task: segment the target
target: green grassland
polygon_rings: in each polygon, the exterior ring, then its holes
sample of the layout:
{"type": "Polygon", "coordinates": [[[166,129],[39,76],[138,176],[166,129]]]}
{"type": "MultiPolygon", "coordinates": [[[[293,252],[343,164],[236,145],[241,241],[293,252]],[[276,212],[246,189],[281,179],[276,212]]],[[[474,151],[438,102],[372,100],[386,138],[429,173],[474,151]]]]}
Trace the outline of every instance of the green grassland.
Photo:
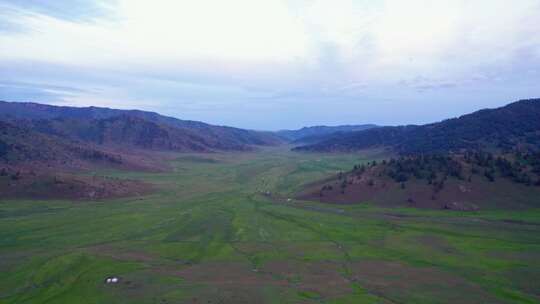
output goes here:
{"type": "Polygon", "coordinates": [[[89,173],[153,182],[160,190],[148,196],[93,202],[0,200],[0,303],[540,303],[540,209],[513,211],[497,209],[470,213],[406,208],[380,208],[367,202],[355,205],[328,205],[288,200],[304,186],[362,162],[382,158],[377,152],[352,155],[329,155],[293,153],[278,147],[253,153],[181,154],[171,162],[172,172],[151,173],[107,171],[89,173]],[[103,284],[107,276],[120,276],[119,284],[103,284]]]}

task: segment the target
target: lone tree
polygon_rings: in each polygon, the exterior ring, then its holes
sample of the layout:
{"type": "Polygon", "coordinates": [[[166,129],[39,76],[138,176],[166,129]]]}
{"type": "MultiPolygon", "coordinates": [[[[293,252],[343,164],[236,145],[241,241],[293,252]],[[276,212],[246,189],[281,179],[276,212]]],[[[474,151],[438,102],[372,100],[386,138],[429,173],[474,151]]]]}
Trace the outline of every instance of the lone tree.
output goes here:
{"type": "Polygon", "coordinates": [[[494,182],[495,181],[494,172],[491,170],[485,170],[484,175],[490,182],[494,182]]]}
{"type": "Polygon", "coordinates": [[[345,180],[343,180],[341,184],[341,193],[343,194],[345,193],[345,189],[347,186],[347,181],[345,180]]]}
{"type": "Polygon", "coordinates": [[[21,173],[22,172],[18,171],[10,177],[12,178],[10,179],[15,180],[19,180],[21,177],[21,173]]]}

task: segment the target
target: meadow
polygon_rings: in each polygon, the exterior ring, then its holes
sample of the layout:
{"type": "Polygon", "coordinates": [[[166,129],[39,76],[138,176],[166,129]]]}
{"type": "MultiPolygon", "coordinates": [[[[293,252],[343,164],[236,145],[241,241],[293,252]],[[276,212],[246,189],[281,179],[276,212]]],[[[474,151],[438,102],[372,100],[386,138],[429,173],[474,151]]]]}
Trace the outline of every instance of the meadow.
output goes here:
{"type": "Polygon", "coordinates": [[[172,171],[158,173],[103,171],[87,173],[147,181],[155,184],[159,190],[147,196],[100,201],[42,201],[0,200],[0,303],[322,303],[540,303],[540,209],[514,211],[497,209],[466,212],[404,208],[383,208],[366,201],[351,205],[325,204],[294,200],[295,194],[307,185],[363,162],[384,157],[376,152],[361,154],[307,154],[290,152],[283,148],[269,148],[253,153],[179,154],[170,163],[172,171]],[[112,276],[120,278],[118,284],[106,284],[105,279],[112,276]]]}

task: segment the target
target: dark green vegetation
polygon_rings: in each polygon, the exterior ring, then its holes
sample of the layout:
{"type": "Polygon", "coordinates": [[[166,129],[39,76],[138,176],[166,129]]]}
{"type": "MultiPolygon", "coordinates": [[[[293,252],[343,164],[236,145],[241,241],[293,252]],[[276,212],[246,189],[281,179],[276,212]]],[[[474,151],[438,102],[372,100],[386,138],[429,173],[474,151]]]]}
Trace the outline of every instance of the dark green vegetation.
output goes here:
{"type": "Polygon", "coordinates": [[[494,208],[472,212],[378,207],[368,202],[355,205],[332,205],[288,199],[308,184],[374,160],[381,161],[381,154],[339,155],[297,154],[275,149],[253,153],[233,153],[179,155],[170,162],[173,171],[164,173],[143,173],[120,171],[98,172],[113,178],[128,178],[155,183],[161,189],[150,196],[91,202],[0,200],[0,303],[539,303],[540,293],[540,208],[513,210],[494,208]],[[120,277],[120,283],[107,285],[103,281],[110,276],[120,277]]]}
{"type": "MultiPolygon", "coordinates": [[[[436,189],[444,187],[444,182],[448,177],[452,177],[462,180],[472,181],[474,175],[477,179],[478,175],[485,177],[488,181],[493,182],[498,178],[506,178],[518,183],[530,186],[535,185],[540,186],[540,153],[514,153],[503,155],[494,156],[493,154],[484,152],[468,152],[461,155],[423,155],[404,157],[381,162],[383,167],[384,174],[392,178],[395,182],[404,183],[413,178],[427,180],[428,184],[433,185],[436,189]]],[[[365,166],[358,165],[353,168],[353,172],[360,174],[365,171],[365,166]]],[[[372,163],[373,167],[378,164],[372,163]]]]}
{"type": "Polygon", "coordinates": [[[320,152],[345,151],[352,151],[375,147],[384,147],[403,155],[427,153],[435,153],[458,152],[465,150],[493,150],[506,152],[518,148],[522,150],[538,150],[540,146],[540,99],[531,99],[516,102],[501,108],[481,110],[470,114],[436,123],[418,126],[413,125],[409,126],[383,127],[362,131],[339,134],[321,142],[296,148],[297,151],[316,151],[320,152]]]}
{"type": "Polygon", "coordinates": [[[368,200],[381,206],[405,206],[425,208],[463,210],[461,211],[495,208],[521,209],[540,206],[540,153],[523,153],[519,152],[495,155],[485,152],[468,152],[463,154],[425,155],[403,156],[366,164],[357,164],[349,171],[340,173],[336,176],[309,187],[299,198],[309,199],[332,203],[356,203],[368,200]]]}

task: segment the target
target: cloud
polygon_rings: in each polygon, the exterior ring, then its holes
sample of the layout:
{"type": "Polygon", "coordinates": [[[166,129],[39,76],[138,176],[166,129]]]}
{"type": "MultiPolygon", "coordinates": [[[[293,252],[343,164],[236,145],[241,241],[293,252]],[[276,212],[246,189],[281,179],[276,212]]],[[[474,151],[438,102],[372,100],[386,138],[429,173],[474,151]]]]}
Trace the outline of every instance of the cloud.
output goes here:
{"type": "MultiPolygon", "coordinates": [[[[32,96],[21,91],[34,92],[35,98],[81,105],[94,104],[113,106],[162,109],[172,114],[242,126],[246,122],[266,119],[269,107],[278,107],[280,112],[293,110],[294,121],[305,121],[326,114],[349,117],[349,112],[360,111],[374,114],[359,119],[385,119],[375,110],[364,108],[394,101],[394,105],[408,103],[411,112],[424,106],[427,98],[451,107],[456,98],[472,99],[467,92],[488,96],[499,104],[514,96],[540,94],[533,84],[540,79],[540,2],[536,0],[516,0],[510,4],[505,0],[379,0],[322,0],[266,1],[246,0],[212,1],[163,0],[71,1],[0,1],[0,81],[35,84],[34,89],[13,85],[0,87],[0,98],[12,98],[16,95],[32,96]],[[211,109],[243,112],[226,119],[210,113],[211,109]],[[503,80],[507,89],[499,97],[493,96],[493,87],[503,80]],[[322,109],[321,115],[303,113],[306,106],[322,109]],[[80,91],[51,90],[53,86],[76,89],[80,91]]],[[[278,115],[267,125],[273,128],[279,124],[278,115]]],[[[442,110],[432,114],[433,119],[445,116],[442,110]]]]}
{"type": "Polygon", "coordinates": [[[45,15],[62,20],[78,22],[96,22],[107,17],[111,14],[114,7],[114,3],[101,1],[87,0],[63,0],[51,1],[29,0],[14,0],[8,1],[4,0],[0,0],[0,31],[8,32],[17,31],[25,31],[27,29],[24,23],[16,19],[22,16],[32,16],[45,15]]]}

